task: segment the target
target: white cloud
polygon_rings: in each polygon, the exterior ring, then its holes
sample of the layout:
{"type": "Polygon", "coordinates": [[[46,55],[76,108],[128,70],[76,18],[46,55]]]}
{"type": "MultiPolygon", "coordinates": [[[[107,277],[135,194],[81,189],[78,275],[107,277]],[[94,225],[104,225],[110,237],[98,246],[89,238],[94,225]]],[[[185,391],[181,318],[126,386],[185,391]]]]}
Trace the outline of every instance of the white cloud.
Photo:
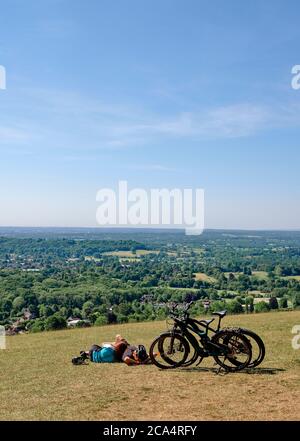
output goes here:
{"type": "Polygon", "coordinates": [[[251,136],[261,131],[279,127],[300,127],[299,104],[288,104],[284,106],[270,106],[246,103],[239,103],[208,108],[201,108],[197,111],[185,111],[175,114],[159,114],[134,106],[103,102],[94,98],[85,97],[77,93],[56,90],[27,88],[22,90],[19,95],[23,98],[17,109],[25,115],[21,122],[14,118],[14,108],[10,108],[5,119],[6,123],[0,128],[0,141],[5,142],[9,141],[21,144],[32,142],[32,146],[41,149],[68,149],[74,151],[81,151],[107,149],[118,149],[145,145],[155,141],[171,138],[195,139],[199,140],[235,138],[251,136]]]}
{"type": "Polygon", "coordinates": [[[244,104],[222,107],[218,107],[211,109],[206,109],[199,112],[185,112],[173,117],[168,117],[157,122],[146,124],[127,126],[116,128],[119,134],[139,133],[158,134],[178,137],[217,138],[221,137],[226,138],[247,136],[253,134],[262,129],[273,118],[269,110],[263,107],[244,104]]]}

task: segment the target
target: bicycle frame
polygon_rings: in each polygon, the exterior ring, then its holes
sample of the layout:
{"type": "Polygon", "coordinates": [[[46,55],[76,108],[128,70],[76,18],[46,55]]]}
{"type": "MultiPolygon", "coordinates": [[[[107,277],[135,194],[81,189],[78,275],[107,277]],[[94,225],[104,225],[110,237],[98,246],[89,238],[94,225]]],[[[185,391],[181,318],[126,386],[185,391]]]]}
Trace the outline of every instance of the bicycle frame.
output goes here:
{"type": "Polygon", "coordinates": [[[208,331],[210,330],[216,334],[219,330],[220,326],[220,319],[217,330],[214,329],[198,320],[187,317],[184,321],[174,317],[175,324],[173,329],[174,333],[178,327],[181,331],[182,335],[184,335],[194,348],[197,352],[199,357],[208,357],[213,355],[228,354],[228,347],[225,345],[216,344],[212,342],[208,335],[208,331]],[[190,331],[194,332],[200,339],[201,346],[195,337],[190,331]],[[198,326],[200,326],[206,329],[203,332],[198,326]]]}
{"type": "Polygon", "coordinates": [[[174,321],[173,327],[168,331],[164,332],[153,341],[150,350],[151,361],[159,367],[163,369],[167,369],[171,367],[190,366],[199,360],[198,365],[204,357],[213,357],[217,364],[227,371],[234,372],[243,369],[248,366],[252,356],[251,346],[248,339],[239,331],[231,330],[221,329],[221,322],[227,311],[215,313],[218,317],[216,329],[210,326],[213,320],[197,320],[190,317],[188,310],[193,302],[189,302],[182,311],[182,313],[177,310],[178,304],[172,304],[170,308],[169,315],[174,321]],[[157,362],[154,353],[154,347],[158,342],[158,353],[164,362],[157,362]],[[175,358],[179,352],[184,352],[178,362],[175,358]],[[207,335],[210,331],[214,334],[211,336],[207,335]],[[240,356],[243,357],[240,362],[240,356]]]}

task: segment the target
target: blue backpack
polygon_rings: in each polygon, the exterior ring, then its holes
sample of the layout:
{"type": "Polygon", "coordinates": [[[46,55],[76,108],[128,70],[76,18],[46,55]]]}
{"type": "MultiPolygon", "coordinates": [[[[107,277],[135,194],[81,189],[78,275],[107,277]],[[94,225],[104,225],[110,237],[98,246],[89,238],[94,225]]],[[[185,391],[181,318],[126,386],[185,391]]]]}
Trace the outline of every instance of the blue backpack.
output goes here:
{"type": "Polygon", "coordinates": [[[115,352],[114,348],[112,347],[104,347],[96,351],[93,351],[92,356],[92,361],[96,363],[111,363],[115,361],[116,361],[115,352]]]}

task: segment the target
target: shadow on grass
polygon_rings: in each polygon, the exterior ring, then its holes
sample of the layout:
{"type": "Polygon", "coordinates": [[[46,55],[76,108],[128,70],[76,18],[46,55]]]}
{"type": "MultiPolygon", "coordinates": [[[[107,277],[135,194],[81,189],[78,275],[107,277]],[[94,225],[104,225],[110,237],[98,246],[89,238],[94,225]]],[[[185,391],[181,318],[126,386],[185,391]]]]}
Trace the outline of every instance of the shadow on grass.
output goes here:
{"type": "Polygon", "coordinates": [[[285,372],[286,370],[287,369],[279,368],[250,368],[248,369],[243,370],[245,371],[241,371],[241,373],[248,374],[267,375],[274,375],[280,372],[285,372]]]}
{"type": "MultiPolygon", "coordinates": [[[[228,372],[221,368],[217,367],[185,367],[187,368],[182,367],[182,368],[168,370],[168,372],[177,372],[175,373],[182,372],[186,373],[191,372],[210,372],[216,374],[223,375],[231,373],[232,372],[228,372]]],[[[280,372],[284,372],[285,370],[286,369],[278,368],[247,368],[243,370],[236,373],[242,374],[255,375],[275,375],[280,372]]]]}

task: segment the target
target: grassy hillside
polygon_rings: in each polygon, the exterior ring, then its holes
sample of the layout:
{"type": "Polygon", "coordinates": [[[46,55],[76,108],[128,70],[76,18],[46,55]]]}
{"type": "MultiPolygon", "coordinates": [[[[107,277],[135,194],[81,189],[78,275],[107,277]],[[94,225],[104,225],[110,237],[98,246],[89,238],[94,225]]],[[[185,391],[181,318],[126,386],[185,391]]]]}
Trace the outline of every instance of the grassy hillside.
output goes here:
{"type": "Polygon", "coordinates": [[[223,320],[224,325],[242,325],[258,332],[266,342],[267,354],[264,363],[254,371],[236,374],[217,374],[212,358],[197,367],[162,372],[154,366],[127,367],[123,364],[90,364],[86,366],[73,366],[70,361],[72,356],[77,355],[81,349],[88,349],[92,343],[113,340],[116,333],[122,333],[131,343],[144,343],[148,346],[154,337],[167,326],[162,322],[129,324],[8,337],[8,349],[0,351],[1,380],[0,385],[0,420],[17,420],[140,420],[144,419],[185,420],[299,420],[300,387],[299,364],[300,350],[291,349],[292,326],[300,323],[300,311],[251,315],[231,316],[223,320]]]}

